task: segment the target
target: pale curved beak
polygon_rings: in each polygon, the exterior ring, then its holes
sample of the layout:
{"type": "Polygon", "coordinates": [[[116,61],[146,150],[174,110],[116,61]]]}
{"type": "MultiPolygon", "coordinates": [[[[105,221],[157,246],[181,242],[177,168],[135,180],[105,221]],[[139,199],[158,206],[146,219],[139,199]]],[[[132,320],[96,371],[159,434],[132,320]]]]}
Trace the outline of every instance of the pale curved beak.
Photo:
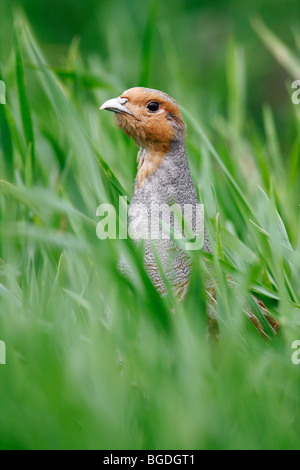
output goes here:
{"type": "Polygon", "coordinates": [[[104,110],[111,111],[117,113],[133,115],[125,106],[126,102],[127,104],[128,99],[126,98],[116,97],[118,98],[114,98],[107,101],[101,105],[100,110],[104,110]]]}

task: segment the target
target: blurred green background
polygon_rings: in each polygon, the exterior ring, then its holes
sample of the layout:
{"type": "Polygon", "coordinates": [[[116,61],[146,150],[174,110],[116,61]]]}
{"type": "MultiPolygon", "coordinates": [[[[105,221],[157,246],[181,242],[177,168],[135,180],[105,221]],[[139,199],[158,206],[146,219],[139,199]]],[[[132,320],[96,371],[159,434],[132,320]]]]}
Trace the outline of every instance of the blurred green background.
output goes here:
{"type": "Polygon", "coordinates": [[[291,103],[291,81],[300,78],[299,0],[280,1],[105,0],[0,0],[0,77],[7,85],[6,105],[0,105],[0,339],[6,343],[7,365],[0,365],[0,449],[247,449],[300,449],[300,367],[291,362],[292,342],[300,338],[300,250],[299,215],[300,107],[291,103]],[[205,204],[206,221],[213,248],[208,267],[196,252],[190,292],[182,305],[170,295],[163,299],[158,296],[144,269],[140,252],[134,250],[129,240],[99,241],[96,236],[97,205],[111,201],[118,211],[118,196],[132,194],[136,165],[136,147],[115,127],[111,113],[99,113],[100,103],[130,87],[143,85],[163,90],[178,100],[187,128],[187,147],[190,167],[200,201],[205,204]],[[253,294],[261,298],[280,325],[280,333],[276,338],[269,329],[263,339],[242,312],[253,294]],[[208,275],[217,283],[219,340],[208,339],[204,278],[208,275]],[[126,280],[116,268],[122,252],[127,253],[133,272],[126,280]],[[228,273],[236,280],[239,296],[227,284],[228,273]]]}
{"type": "Polygon", "coordinates": [[[92,60],[101,64],[106,72],[119,78],[120,83],[127,88],[138,85],[150,84],[154,88],[158,88],[175,95],[180,102],[188,107],[192,103],[197,103],[199,110],[208,122],[214,115],[216,106],[224,113],[226,109],[226,77],[225,64],[228,44],[233,36],[243,47],[246,65],[247,105],[257,120],[261,120],[261,105],[267,102],[276,107],[276,118],[279,122],[279,129],[288,133],[286,103],[287,99],[286,86],[288,75],[263,46],[250,21],[259,16],[288,46],[293,47],[296,41],[299,46],[299,24],[300,6],[298,0],[259,1],[217,0],[208,1],[186,0],[165,0],[156,2],[135,0],[124,1],[94,0],[54,0],[50,3],[45,0],[1,0],[0,13],[2,19],[0,51],[1,62],[5,63],[10,57],[13,38],[14,7],[22,7],[49,63],[54,66],[64,65],[73,38],[80,40],[83,66],[87,71],[92,60]],[[176,69],[171,67],[175,51],[177,60],[176,69]],[[145,51],[149,54],[145,65],[144,57],[145,51]]]}

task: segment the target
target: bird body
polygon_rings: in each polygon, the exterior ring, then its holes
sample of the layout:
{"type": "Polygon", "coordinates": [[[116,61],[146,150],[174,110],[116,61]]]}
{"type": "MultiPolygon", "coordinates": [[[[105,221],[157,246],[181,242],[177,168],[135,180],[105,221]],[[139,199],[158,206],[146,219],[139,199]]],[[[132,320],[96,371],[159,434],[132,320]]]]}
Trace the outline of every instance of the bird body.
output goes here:
{"type": "MultiPolygon", "coordinates": [[[[145,241],[145,264],[154,283],[161,293],[165,293],[165,287],[155,261],[155,251],[160,261],[164,272],[174,289],[176,294],[179,298],[183,298],[187,290],[190,274],[190,256],[175,244],[170,235],[163,239],[164,233],[162,225],[154,223],[159,220],[180,229],[176,221],[176,213],[173,217],[169,208],[174,204],[181,210],[185,221],[199,236],[200,226],[197,232],[195,221],[195,211],[186,212],[186,207],[200,207],[195,188],[191,176],[187,159],[184,141],[176,141],[170,145],[169,151],[164,156],[158,168],[154,170],[141,186],[138,175],[135,183],[134,192],[129,209],[129,222],[133,226],[140,205],[147,208],[147,211],[141,211],[141,216],[148,219],[138,223],[138,227],[147,226],[150,236],[145,241]]],[[[139,164],[142,173],[143,168],[153,156],[143,149],[139,153],[139,164]]],[[[209,243],[207,237],[204,249],[209,250],[209,243]]]]}

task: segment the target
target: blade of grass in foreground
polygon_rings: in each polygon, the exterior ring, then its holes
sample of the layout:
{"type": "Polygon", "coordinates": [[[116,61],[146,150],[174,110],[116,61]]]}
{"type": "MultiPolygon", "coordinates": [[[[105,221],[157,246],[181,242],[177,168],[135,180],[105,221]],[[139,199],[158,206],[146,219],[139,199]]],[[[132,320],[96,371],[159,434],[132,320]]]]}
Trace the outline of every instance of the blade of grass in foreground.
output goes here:
{"type": "Polygon", "coordinates": [[[22,187],[17,187],[12,184],[2,180],[0,180],[0,193],[8,194],[29,208],[35,211],[39,210],[39,215],[42,219],[43,212],[47,209],[59,213],[63,213],[67,215],[75,215],[79,217],[93,227],[97,226],[95,221],[79,211],[75,208],[67,201],[55,195],[49,191],[39,188],[29,189],[22,187]]]}
{"type": "MultiPolygon", "coordinates": [[[[116,176],[109,166],[95,148],[82,125],[79,121],[71,104],[66,98],[62,90],[59,86],[53,75],[44,63],[41,53],[27,29],[26,31],[26,35],[32,52],[38,64],[38,68],[42,71],[46,82],[48,86],[48,90],[50,98],[62,119],[65,125],[70,125],[70,132],[78,147],[83,149],[83,153],[87,155],[90,153],[90,146],[92,143],[94,154],[96,153],[96,160],[103,174],[108,181],[113,184],[119,194],[124,195],[126,192],[116,176]]],[[[91,174],[95,174],[91,168],[91,174]]],[[[97,186],[96,181],[94,186],[97,186]]]]}
{"type": "Polygon", "coordinates": [[[64,248],[76,252],[86,252],[88,249],[88,244],[85,240],[70,233],[42,227],[28,223],[20,222],[14,223],[0,223],[0,234],[4,239],[6,238],[10,240],[14,239],[23,241],[26,240],[39,243],[43,245],[50,245],[54,247],[58,247],[60,249],[64,248]]]}
{"type": "Polygon", "coordinates": [[[233,187],[240,197],[240,198],[244,205],[248,210],[251,214],[255,221],[256,219],[255,213],[254,209],[236,181],[233,177],[230,172],[225,165],[220,156],[214,147],[211,143],[196,119],[192,116],[190,112],[186,110],[182,105],[181,108],[188,118],[193,125],[195,129],[198,133],[206,146],[226,175],[230,182],[233,187]]]}
{"type": "Polygon", "coordinates": [[[263,22],[260,18],[253,18],[252,21],[252,25],[257,34],[259,35],[263,42],[279,63],[285,68],[292,78],[296,79],[300,77],[300,61],[298,57],[271,31],[269,29],[263,22]]]}

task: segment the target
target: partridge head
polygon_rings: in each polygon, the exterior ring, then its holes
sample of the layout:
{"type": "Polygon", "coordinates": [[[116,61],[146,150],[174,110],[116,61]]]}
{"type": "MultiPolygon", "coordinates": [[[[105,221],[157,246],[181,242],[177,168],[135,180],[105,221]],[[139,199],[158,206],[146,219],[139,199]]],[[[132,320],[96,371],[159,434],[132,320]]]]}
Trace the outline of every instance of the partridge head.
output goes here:
{"type": "Polygon", "coordinates": [[[182,119],[181,113],[175,100],[166,94],[160,91],[141,87],[136,87],[125,91],[121,96],[107,101],[99,108],[115,112],[115,122],[127,135],[133,139],[143,152],[143,158],[139,159],[139,164],[137,176],[137,182],[139,187],[143,186],[149,178],[159,167],[163,159],[170,151],[171,144],[184,141],[185,133],[185,125],[182,119]]]}

